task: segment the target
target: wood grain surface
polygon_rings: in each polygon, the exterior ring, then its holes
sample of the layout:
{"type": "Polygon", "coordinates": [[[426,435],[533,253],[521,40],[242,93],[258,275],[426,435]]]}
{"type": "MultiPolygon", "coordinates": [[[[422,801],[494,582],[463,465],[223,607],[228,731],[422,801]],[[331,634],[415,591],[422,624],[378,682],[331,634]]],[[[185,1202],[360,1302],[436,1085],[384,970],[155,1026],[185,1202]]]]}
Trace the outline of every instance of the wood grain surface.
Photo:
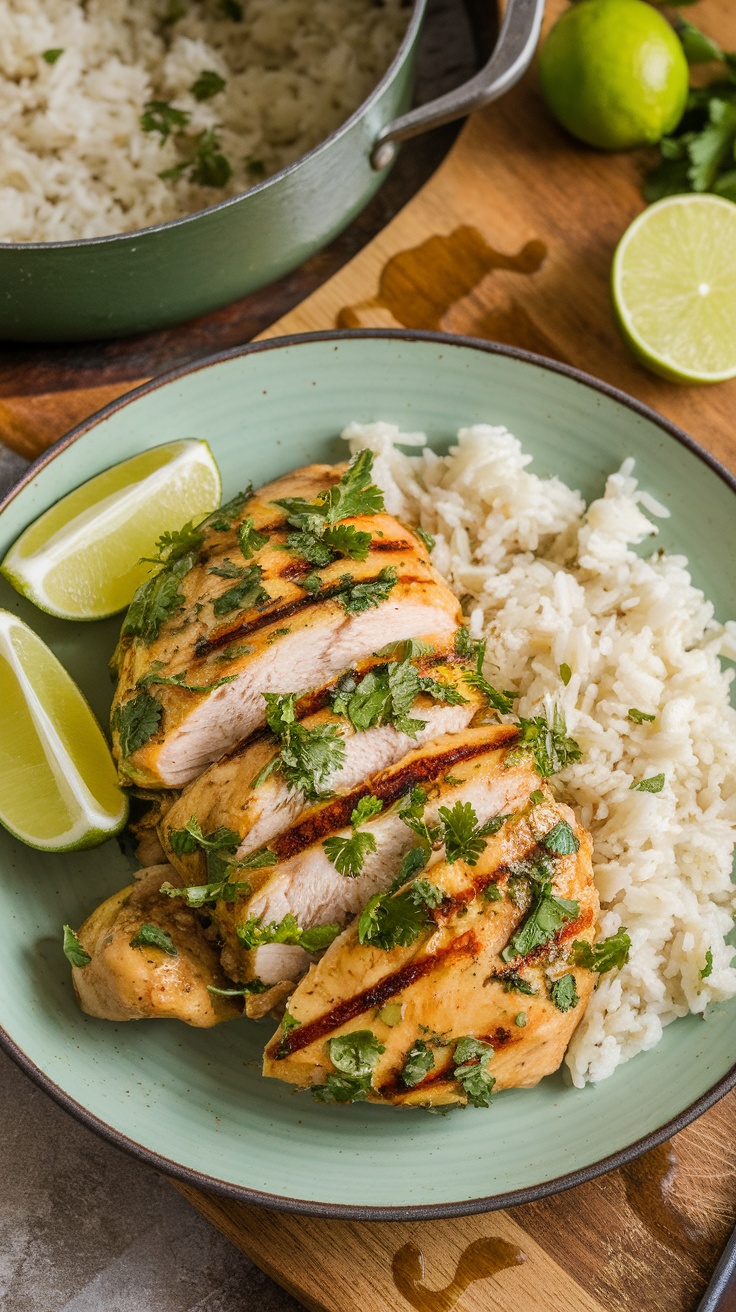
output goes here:
{"type": "MultiPolygon", "coordinates": [[[[441,167],[402,211],[349,263],[266,331],[267,336],[327,328],[390,325],[466,333],[517,345],[581,367],[644,400],[690,432],[729,467],[736,471],[736,382],[707,389],[683,388],[654,379],[632,360],[614,328],[608,285],[611,257],[621,233],[642,207],[641,179],[651,160],[646,152],[607,157],[574,144],[555,127],[543,108],[533,70],[513,94],[469,121],[441,167]]],[[[736,1097],[734,1092],[669,1143],[615,1172],[556,1197],[486,1216],[406,1224],[327,1221],[267,1212],[179,1185],[180,1191],[227,1236],[308,1307],[319,1312],[452,1312],[694,1312],[736,1214],[736,1097]]],[[[18,348],[0,359],[0,436],[26,454],[40,450],[76,420],[144,375],[250,336],[265,326],[269,294],[167,335],[85,351],[18,348]]],[[[701,0],[696,22],[728,47],[736,49],[736,7],[731,0],[701,0]]],[[[292,292],[322,281],[313,271],[292,276],[292,292]]],[[[563,0],[548,0],[547,26],[564,7],[563,0]]],[[[316,272],[326,276],[332,256],[317,257],[316,272]]]]}

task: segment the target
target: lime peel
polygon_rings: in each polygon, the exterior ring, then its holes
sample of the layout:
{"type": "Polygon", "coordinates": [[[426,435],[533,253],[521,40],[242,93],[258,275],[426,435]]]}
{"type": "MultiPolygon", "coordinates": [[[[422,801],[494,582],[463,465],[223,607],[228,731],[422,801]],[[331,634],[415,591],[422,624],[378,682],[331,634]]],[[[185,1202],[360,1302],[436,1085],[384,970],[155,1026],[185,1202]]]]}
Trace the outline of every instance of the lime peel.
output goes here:
{"type": "Polygon", "coordinates": [[[612,269],[612,295],[620,329],[631,350],[646,367],[669,380],[682,383],[715,383],[736,377],[736,204],[711,194],[681,194],[661,200],[642,212],[626,230],[615,252],[612,269]]]}

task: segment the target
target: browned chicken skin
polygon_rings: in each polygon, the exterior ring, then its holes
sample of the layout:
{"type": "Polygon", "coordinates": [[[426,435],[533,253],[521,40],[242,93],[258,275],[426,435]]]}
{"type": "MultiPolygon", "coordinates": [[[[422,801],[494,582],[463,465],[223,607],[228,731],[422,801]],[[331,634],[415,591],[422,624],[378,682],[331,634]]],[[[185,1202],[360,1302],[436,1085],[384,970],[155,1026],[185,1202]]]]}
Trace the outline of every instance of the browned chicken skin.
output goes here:
{"type": "Polygon", "coordinates": [[[360,940],[358,922],[353,922],[306,976],[289,1000],[289,1027],[279,1032],[267,1047],[263,1073],[302,1086],[324,1086],[337,1071],[330,1057],[329,1040],[354,1032],[372,1033],[385,1050],[377,1058],[366,1097],[372,1101],[427,1105],[467,1101],[463,1087],[453,1076],[453,1057],[458,1040],[466,1036],[489,1044],[493,1050],[488,1069],[497,1089],[533,1085],[558,1067],[592,990],[595,976],[569,959],[573,940],[593,940],[599,905],[592,874],[590,840],[569,809],[554,803],[546,789],[544,802],[527,806],[490,839],[476,866],[443,862],[429,868],[425,877],[445,895],[441,905],[429,913],[429,924],[410,946],[388,950],[360,940]],[[509,879],[515,864],[540,851],[539,839],[562,820],[569,822],[580,845],[578,853],[555,858],[551,893],[574,904],[575,910],[548,941],[524,957],[500,955],[531,910],[511,899],[509,879]],[[418,1040],[430,1051],[431,1068],[410,1087],[401,1079],[408,1057],[418,1040]],[[577,1001],[564,1011],[553,1000],[553,983],[566,975],[574,976],[577,1001]],[[483,892],[493,885],[502,897],[489,901],[483,892]]]}

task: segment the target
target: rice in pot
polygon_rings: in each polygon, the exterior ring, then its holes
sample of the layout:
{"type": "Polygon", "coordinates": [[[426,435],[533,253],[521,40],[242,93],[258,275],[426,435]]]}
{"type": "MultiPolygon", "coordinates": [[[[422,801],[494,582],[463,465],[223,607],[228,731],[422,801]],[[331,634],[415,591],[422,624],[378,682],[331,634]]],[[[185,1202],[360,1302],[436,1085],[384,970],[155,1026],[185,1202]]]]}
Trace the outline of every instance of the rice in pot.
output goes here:
{"type": "Polygon", "coordinates": [[[717,624],[712,606],[691,581],[685,557],[655,552],[644,560],[632,548],[658,532],[651,519],[670,513],[637,486],[630,459],[608,479],[604,496],[588,505],[558,478],[539,478],[526,469],[532,459],[505,429],[481,424],[459,432],[457,445],[443,458],[425,447],[426,436],[377,423],[351,425],[344,433],[354,451],[368,445],[377,455],[374,476],[385,491],[387,508],[436,536],[432,560],[463,600],[473,637],[488,637],[485,672],[495,685],[520,691],[514,708],[524,717],[560,706],[584,756],[558,776],[555,787],[593,833],[595,875],[602,902],[600,939],[626,925],[633,943],[627,966],[603,976],[567,1053],[566,1062],[575,1085],[602,1080],[638,1052],[654,1047],[670,1021],[736,995],[736,972],[728,943],[735,901],[731,876],[736,827],[736,712],[728,700],[733,671],[722,669],[719,656],[736,657],[736,623],[717,624]],[[661,792],[632,790],[632,785],[665,774],[661,792]],[[656,718],[638,723],[628,716],[632,709],[656,718]],[[407,457],[396,444],[421,448],[419,456],[407,457]]]}
{"type": "Polygon", "coordinates": [[[157,224],[206,207],[241,192],[304,155],[337,128],[361,104],[394,58],[410,14],[403,0],[164,0],[4,0],[0,32],[0,241],[52,241],[96,237],[157,224]],[[184,122],[159,109],[140,123],[150,101],[164,102],[187,118],[184,122]]]}

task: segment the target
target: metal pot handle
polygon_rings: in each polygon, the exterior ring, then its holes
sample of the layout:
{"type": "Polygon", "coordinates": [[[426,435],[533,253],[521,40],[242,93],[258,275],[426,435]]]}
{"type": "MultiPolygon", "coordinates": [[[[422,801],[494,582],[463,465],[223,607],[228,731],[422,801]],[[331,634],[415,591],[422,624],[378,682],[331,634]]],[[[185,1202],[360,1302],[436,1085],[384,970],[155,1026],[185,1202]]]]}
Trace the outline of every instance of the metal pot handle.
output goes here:
{"type": "Polygon", "coordinates": [[[394,120],[385,127],[376,140],[371,155],[371,166],[377,170],[387,167],[396,155],[396,143],[420,134],[428,129],[458,119],[499,98],[519,80],[529,66],[538,41],[544,10],[544,0],[509,0],[497,43],[489,61],[481,71],[461,86],[425,105],[421,106],[394,120]]]}

